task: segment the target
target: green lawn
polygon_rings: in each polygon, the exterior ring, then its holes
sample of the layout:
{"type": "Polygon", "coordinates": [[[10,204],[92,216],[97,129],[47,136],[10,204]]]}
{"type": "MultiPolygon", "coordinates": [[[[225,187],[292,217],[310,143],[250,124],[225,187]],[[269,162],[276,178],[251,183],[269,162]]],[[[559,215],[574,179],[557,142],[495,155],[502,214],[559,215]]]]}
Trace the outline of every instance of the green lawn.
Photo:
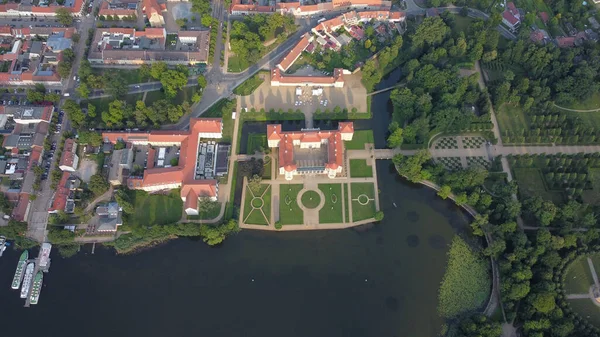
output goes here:
{"type": "Polygon", "coordinates": [[[374,196],[375,196],[374,183],[351,183],[352,203],[352,217],[354,222],[367,219],[373,218],[375,214],[376,210],[374,196]],[[367,204],[363,206],[359,201],[367,204]],[[369,199],[367,203],[367,198],[369,199]]]}
{"type": "Polygon", "coordinates": [[[543,179],[542,174],[538,168],[514,168],[513,171],[515,180],[517,181],[521,195],[526,198],[529,197],[540,196],[546,200],[550,200],[558,204],[562,203],[563,199],[561,193],[546,190],[543,179]]]}
{"type": "Polygon", "coordinates": [[[518,133],[522,130],[525,130],[529,128],[529,122],[521,108],[511,105],[505,104],[500,107],[497,110],[496,116],[501,133],[503,136],[505,132],[518,133]]]}
{"type": "Polygon", "coordinates": [[[373,177],[372,166],[368,165],[366,160],[364,159],[350,159],[350,175],[352,178],[359,177],[373,177]]]}
{"type": "Polygon", "coordinates": [[[246,193],[244,205],[244,222],[248,224],[266,225],[270,222],[271,202],[271,185],[266,185],[261,185],[260,191],[255,195],[253,195],[249,188],[246,188],[246,193]]]}
{"type": "Polygon", "coordinates": [[[229,56],[228,63],[228,72],[238,73],[243,71],[244,70],[249,67],[248,61],[240,58],[235,55],[231,55],[233,56],[229,56]]]}
{"type": "MultiPolygon", "coordinates": [[[[180,89],[174,99],[169,100],[172,104],[180,105],[186,101],[191,103],[191,100],[193,95],[197,89],[197,85],[192,87],[184,87],[181,91],[180,89]]],[[[164,91],[159,90],[155,90],[157,91],[152,91],[148,92],[146,98],[145,103],[148,107],[153,103],[159,100],[166,99],[164,91]]]]}
{"type": "Polygon", "coordinates": [[[129,224],[133,226],[144,226],[163,225],[176,223],[181,218],[183,206],[179,189],[175,189],[168,194],[148,194],[142,191],[130,191],[130,198],[134,207],[135,213],[128,217],[129,224]]]}
{"type": "MultiPolygon", "coordinates": [[[[213,202],[213,203],[208,204],[208,207],[202,209],[198,208],[199,214],[192,219],[205,220],[210,220],[215,218],[219,215],[221,207],[221,204],[217,202],[213,202]]],[[[188,218],[190,218],[189,215],[188,218]]]]}
{"type": "MultiPolygon", "coordinates": [[[[591,96],[587,99],[582,101],[575,101],[571,104],[563,107],[567,108],[581,110],[586,110],[599,109],[600,107],[600,92],[597,92],[591,96]]],[[[600,112],[595,112],[597,113],[591,113],[594,114],[596,118],[600,118],[600,112]]],[[[577,115],[580,116],[584,113],[581,113],[577,115]]]]}
{"type": "Polygon", "coordinates": [[[241,84],[233,90],[234,94],[243,96],[247,96],[251,94],[264,82],[264,78],[263,77],[264,75],[259,72],[248,79],[241,84]]]}
{"type": "Polygon", "coordinates": [[[317,207],[320,203],[320,197],[318,193],[314,191],[309,190],[304,193],[303,194],[301,198],[302,203],[305,207],[309,209],[313,209],[317,207]]]}
{"type": "Polygon", "coordinates": [[[351,201],[350,201],[348,189],[348,184],[346,183],[343,184],[344,193],[344,197],[345,205],[344,210],[345,218],[346,222],[350,222],[349,209],[349,205],[351,201]]]}
{"type": "Polygon", "coordinates": [[[248,136],[247,146],[246,153],[251,155],[255,153],[267,148],[267,138],[266,134],[260,133],[250,133],[248,136]]]}
{"type": "Polygon", "coordinates": [[[301,184],[281,184],[280,187],[280,206],[279,204],[280,212],[280,221],[282,225],[297,224],[303,224],[303,212],[300,208],[297,203],[297,196],[299,192],[304,186],[301,184]]]}
{"type": "MultiPolygon", "coordinates": [[[[227,142],[231,143],[232,141],[234,122],[232,119],[232,113],[236,106],[236,100],[221,99],[208,109],[202,116],[207,118],[209,117],[213,118],[217,117],[221,117],[223,120],[223,133],[222,142],[227,142]]],[[[232,149],[232,153],[236,153],[236,149],[232,149]]]]}
{"type": "Polygon", "coordinates": [[[351,150],[360,150],[365,149],[365,144],[367,143],[374,144],[373,130],[355,130],[352,141],[346,141],[345,144],[346,149],[351,150]]]}
{"type": "Polygon", "coordinates": [[[464,17],[460,15],[454,15],[455,27],[456,31],[461,31],[467,33],[468,30],[476,20],[472,18],[468,17],[464,17]]]}
{"type": "Polygon", "coordinates": [[[319,212],[319,223],[343,223],[342,202],[342,189],[341,184],[319,184],[318,186],[319,190],[321,190],[325,196],[325,202],[323,207],[319,212]]]}
{"type": "Polygon", "coordinates": [[[589,292],[589,287],[593,284],[593,280],[592,275],[590,271],[586,256],[581,256],[572,263],[569,266],[565,276],[565,288],[566,294],[580,294],[589,292]]]}
{"type": "Polygon", "coordinates": [[[590,299],[576,299],[572,300],[567,300],[574,312],[578,313],[581,317],[587,320],[588,322],[597,327],[600,327],[600,307],[596,306],[590,299]]]}
{"type": "Polygon", "coordinates": [[[110,78],[118,75],[124,80],[127,85],[147,82],[151,80],[149,77],[144,77],[140,76],[139,69],[119,69],[97,68],[92,68],[92,74],[97,75],[104,75],[110,78]]]}

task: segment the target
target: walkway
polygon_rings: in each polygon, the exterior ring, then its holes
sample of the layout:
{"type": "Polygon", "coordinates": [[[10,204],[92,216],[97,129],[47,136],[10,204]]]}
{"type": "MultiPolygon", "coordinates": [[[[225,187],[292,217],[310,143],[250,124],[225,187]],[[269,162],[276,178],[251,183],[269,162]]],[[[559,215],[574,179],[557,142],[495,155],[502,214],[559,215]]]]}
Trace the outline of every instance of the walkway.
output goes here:
{"type": "Polygon", "coordinates": [[[600,111],[600,108],[597,108],[589,110],[585,110],[573,109],[562,107],[553,103],[553,106],[560,109],[573,112],[581,112],[585,113],[590,112],[595,112],[600,111]]]}
{"type": "Polygon", "coordinates": [[[84,214],[88,214],[92,212],[97,203],[101,202],[102,201],[108,201],[112,198],[113,192],[113,186],[111,185],[108,191],[94,199],[94,200],[87,205],[84,211],[84,214]]]}

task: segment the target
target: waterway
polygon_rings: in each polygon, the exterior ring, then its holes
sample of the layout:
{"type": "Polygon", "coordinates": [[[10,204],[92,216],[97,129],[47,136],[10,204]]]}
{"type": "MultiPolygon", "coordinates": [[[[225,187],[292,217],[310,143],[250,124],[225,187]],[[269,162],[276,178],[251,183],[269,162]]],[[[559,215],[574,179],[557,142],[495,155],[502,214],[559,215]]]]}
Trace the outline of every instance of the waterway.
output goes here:
{"type": "MultiPolygon", "coordinates": [[[[428,188],[403,182],[394,171],[390,161],[379,161],[378,166],[381,205],[386,217],[380,224],[348,230],[287,233],[266,233],[255,231],[244,231],[230,238],[221,247],[211,248],[199,241],[180,239],[131,256],[115,256],[113,251],[97,247],[93,256],[87,246],[74,258],[62,259],[53,251],[50,273],[45,276],[39,304],[25,309],[18,293],[9,288],[19,253],[9,249],[0,260],[0,320],[3,324],[1,335],[9,337],[34,336],[88,337],[125,336],[131,337],[200,335],[213,337],[226,336],[316,336],[339,337],[392,336],[435,337],[442,323],[436,312],[437,290],[445,269],[448,244],[454,234],[468,228],[467,216],[448,201],[441,200],[428,188]]],[[[383,109],[373,112],[383,124],[389,111],[383,109]]],[[[377,142],[386,142],[376,128],[377,142]]],[[[375,104],[385,107],[387,98],[375,104]]]]}

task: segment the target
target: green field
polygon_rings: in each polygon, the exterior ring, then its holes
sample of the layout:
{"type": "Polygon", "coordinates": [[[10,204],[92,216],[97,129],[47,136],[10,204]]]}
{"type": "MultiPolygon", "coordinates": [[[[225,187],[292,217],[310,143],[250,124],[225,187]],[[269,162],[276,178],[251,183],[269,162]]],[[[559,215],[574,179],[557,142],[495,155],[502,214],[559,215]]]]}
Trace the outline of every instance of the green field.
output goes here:
{"type": "MultiPolygon", "coordinates": [[[[234,122],[232,119],[232,113],[235,109],[236,105],[236,100],[221,99],[208,109],[202,116],[207,118],[209,117],[213,118],[217,117],[221,117],[223,120],[223,136],[221,140],[222,142],[231,143],[233,134],[234,122]]],[[[232,153],[237,153],[235,149],[231,149],[232,153]]]]}
{"type": "Polygon", "coordinates": [[[228,72],[238,73],[243,71],[244,70],[249,67],[248,61],[240,58],[235,55],[233,55],[228,57],[228,72]]]}
{"type": "Polygon", "coordinates": [[[96,68],[92,68],[92,74],[97,75],[104,75],[109,78],[111,78],[118,75],[122,78],[127,85],[147,82],[150,81],[150,77],[142,77],[140,74],[139,69],[118,69],[96,68]]]}
{"type": "Polygon", "coordinates": [[[529,128],[529,122],[521,108],[506,104],[505,104],[500,107],[497,110],[496,116],[500,130],[503,135],[507,132],[515,134],[521,131],[529,128]]]}
{"type": "Polygon", "coordinates": [[[352,205],[352,218],[353,222],[373,218],[376,212],[375,202],[374,198],[375,196],[374,183],[351,183],[352,205]],[[358,201],[362,201],[366,205],[363,205],[358,201]]]}
{"type": "Polygon", "coordinates": [[[573,262],[569,266],[566,272],[565,277],[565,284],[564,289],[566,292],[566,294],[579,294],[588,293],[590,286],[594,283],[593,278],[587,262],[587,256],[580,256],[573,262]]]}
{"type": "Polygon", "coordinates": [[[542,175],[539,169],[535,168],[514,168],[513,171],[515,180],[517,181],[521,195],[526,198],[530,197],[539,196],[546,200],[552,201],[558,204],[562,203],[563,199],[561,193],[546,190],[542,175]]]}
{"type": "Polygon", "coordinates": [[[133,226],[147,226],[173,224],[180,220],[182,214],[183,204],[180,195],[179,189],[175,189],[168,194],[154,194],[150,195],[142,191],[129,191],[130,198],[134,207],[135,213],[128,216],[129,224],[133,226]]]}
{"type": "Polygon", "coordinates": [[[247,96],[253,93],[264,81],[264,80],[261,73],[257,73],[245,81],[233,90],[234,94],[243,96],[247,96]]]}
{"type": "Polygon", "coordinates": [[[247,186],[244,206],[244,223],[249,224],[268,225],[270,221],[271,205],[271,185],[265,185],[261,185],[260,191],[255,196],[247,186]]]}
{"type": "Polygon", "coordinates": [[[367,143],[374,144],[373,130],[355,130],[352,141],[345,141],[345,145],[346,149],[351,150],[361,150],[365,149],[365,144],[367,143]]]}
{"type": "Polygon", "coordinates": [[[325,196],[325,202],[323,208],[320,209],[319,214],[319,223],[325,224],[326,223],[343,223],[342,196],[342,189],[341,184],[319,184],[318,186],[319,190],[321,190],[325,196]]]}
{"type": "Polygon", "coordinates": [[[219,215],[221,207],[221,204],[217,202],[213,202],[215,203],[210,203],[207,208],[202,209],[198,208],[199,213],[197,216],[193,216],[193,217],[188,216],[188,219],[209,220],[216,218],[219,215]]]}
{"type": "Polygon", "coordinates": [[[297,201],[297,197],[300,190],[302,190],[303,186],[302,184],[281,184],[280,187],[280,201],[279,205],[280,213],[280,221],[282,225],[299,224],[304,224],[303,216],[303,212],[298,205],[297,201]]]}
{"type": "Polygon", "coordinates": [[[579,314],[583,318],[596,327],[600,327],[600,307],[596,306],[590,299],[576,299],[572,300],[567,300],[574,312],[579,314]]]}
{"type": "Polygon", "coordinates": [[[317,207],[320,203],[320,197],[318,193],[314,191],[310,190],[305,192],[304,192],[301,197],[301,201],[304,207],[308,208],[309,209],[313,209],[317,207]]]}
{"type": "Polygon", "coordinates": [[[251,133],[249,134],[248,135],[248,139],[247,143],[246,154],[252,155],[256,152],[260,152],[265,149],[267,148],[267,138],[266,134],[260,133],[251,133]]]}
{"type": "Polygon", "coordinates": [[[372,166],[368,165],[366,160],[364,159],[350,159],[350,175],[352,178],[359,177],[373,177],[372,166]]]}

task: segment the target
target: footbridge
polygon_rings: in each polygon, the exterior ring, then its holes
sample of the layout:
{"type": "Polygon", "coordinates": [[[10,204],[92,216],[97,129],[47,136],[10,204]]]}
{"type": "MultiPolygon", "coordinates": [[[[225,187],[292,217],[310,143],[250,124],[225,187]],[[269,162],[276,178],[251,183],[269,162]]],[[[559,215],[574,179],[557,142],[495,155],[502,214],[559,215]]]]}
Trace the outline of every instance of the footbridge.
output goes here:
{"type": "Polygon", "coordinates": [[[382,89],[368,93],[366,96],[370,96],[385,92],[392,90],[396,88],[402,87],[406,86],[406,83],[401,83],[393,86],[382,89]]]}

